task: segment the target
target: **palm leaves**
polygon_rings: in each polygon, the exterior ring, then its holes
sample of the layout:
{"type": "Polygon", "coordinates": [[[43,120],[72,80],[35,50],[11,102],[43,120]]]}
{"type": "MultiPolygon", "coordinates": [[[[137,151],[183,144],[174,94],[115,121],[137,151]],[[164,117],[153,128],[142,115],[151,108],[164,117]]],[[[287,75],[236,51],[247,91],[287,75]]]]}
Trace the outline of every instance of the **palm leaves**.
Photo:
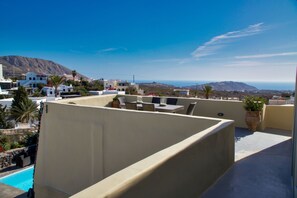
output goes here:
{"type": "Polygon", "coordinates": [[[206,86],[202,86],[204,87],[202,88],[205,95],[205,98],[208,99],[210,94],[212,91],[212,86],[208,85],[204,85],[206,86]]]}
{"type": "Polygon", "coordinates": [[[77,74],[76,70],[74,70],[72,71],[73,81],[75,81],[75,78],[77,74]]]}
{"type": "Polygon", "coordinates": [[[33,101],[27,98],[23,100],[17,105],[12,107],[11,110],[11,116],[18,122],[27,123],[32,119],[36,118],[37,114],[38,111],[37,106],[33,101]]]}
{"type": "Polygon", "coordinates": [[[65,80],[65,76],[61,76],[53,75],[55,76],[51,76],[50,79],[51,82],[55,89],[55,97],[57,97],[58,93],[58,89],[59,85],[61,85],[65,80]]]}

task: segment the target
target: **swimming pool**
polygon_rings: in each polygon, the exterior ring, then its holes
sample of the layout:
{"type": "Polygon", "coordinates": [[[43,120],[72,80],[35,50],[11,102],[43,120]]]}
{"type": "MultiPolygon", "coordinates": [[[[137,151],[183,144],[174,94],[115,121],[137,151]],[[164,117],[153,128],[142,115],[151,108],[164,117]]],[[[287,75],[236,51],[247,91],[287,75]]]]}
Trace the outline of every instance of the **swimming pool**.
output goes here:
{"type": "Polygon", "coordinates": [[[33,166],[23,170],[13,173],[4,177],[0,178],[0,183],[3,183],[7,185],[12,186],[16,188],[20,189],[24,191],[27,191],[32,187],[33,183],[33,172],[34,168],[33,166]]]}

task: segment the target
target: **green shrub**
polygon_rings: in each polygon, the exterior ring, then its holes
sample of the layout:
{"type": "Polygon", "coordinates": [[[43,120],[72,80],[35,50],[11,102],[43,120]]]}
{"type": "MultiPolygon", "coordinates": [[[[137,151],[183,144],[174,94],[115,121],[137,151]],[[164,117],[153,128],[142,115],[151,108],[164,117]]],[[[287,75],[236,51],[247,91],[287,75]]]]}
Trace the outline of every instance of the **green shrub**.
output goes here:
{"type": "Polygon", "coordinates": [[[246,98],[245,96],[244,102],[243,100],[245,110],[250,111],[262,111],[263,108],[266,101],[265,100],[265,99],[261,97],[247,96],[246,98]]]}

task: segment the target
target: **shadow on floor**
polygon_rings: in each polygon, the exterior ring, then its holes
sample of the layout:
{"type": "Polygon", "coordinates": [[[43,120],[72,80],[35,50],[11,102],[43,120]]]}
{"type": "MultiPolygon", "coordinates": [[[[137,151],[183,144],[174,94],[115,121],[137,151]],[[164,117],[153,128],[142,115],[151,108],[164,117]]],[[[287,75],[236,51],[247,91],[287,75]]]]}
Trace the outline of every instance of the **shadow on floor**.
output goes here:
{"type": "Polygon", "coordinates": [[[27,198],[27,192],[24,193],[14,197],[15,198],[27,198]]]}
{"type": "Polygon", "coordinates": [[[239,197],[244,198],[249,198],[251,197],[256,198],[271,197],[269,198],[289,197],[293,197],[291,178],[291,152],[292,150],[291,139],[285,141],[263,150],[238,161],[212,186],[202,195],[202,198],[212,198],[216,197],[231,198],[235,198],[239,197]]]}
{"type": "Polygon", "coordinates": [[[239,141],[243,138],[250,135],[252,135],[254,134],[247,129],[243,128],[236,128],[235,133],[235,142],[239,141]]]}
{"type": "Polygon", "coordinates": [[[19,167],[14,164],[12,164],[12,165],[1,169],[0,172],[1,173],[14,170],[20,169],[20,167],[19,167]]]}

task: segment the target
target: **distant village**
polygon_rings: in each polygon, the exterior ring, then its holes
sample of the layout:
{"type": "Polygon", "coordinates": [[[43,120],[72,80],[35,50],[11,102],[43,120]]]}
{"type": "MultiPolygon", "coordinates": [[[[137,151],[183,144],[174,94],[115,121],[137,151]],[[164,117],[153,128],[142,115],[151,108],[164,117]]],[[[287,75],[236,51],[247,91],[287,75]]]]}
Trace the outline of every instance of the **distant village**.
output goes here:
{"type": "MultiPolygon", "coordinates": [[[[90,95],[103,95],[110,94],[123,95],[127,94],[140,95],[168,95],[180,97],[191,97],[221,100],[239,100],[243,99],[235,94],[223,95],[219,92],[214,93],[210,86],[206,94],[205,90],[200,91],[200,96],[197,90],[182,88],[171,88],[169,92],[167,87],[157,87],[154,83],[148,84],[144,84],[142,89],[140,85],[133,82],[118,80],[112,80],[100,79],[96,80],[84,79],[81,76],[79,79],[75,70],[72,71],[72,74],[66,74],[59,76],[62,80],[57,86],[53,86],[49,75],[42,74],[38,74],[34,72],[28,72],[13,80],[3,76],[3,65],[0,63],[0,105],[9,109],[13,101],[13,95],[18,89],[18,87],[24,87],[28,94],[30,100],[39,106],[41,102],[60,100],[65,98],[69,98],[90,95]],[[207,94],[207,96],[203,95],[207,94]]],[[[273,95],[272,97],[268,98],[269,104],[274,105],[294,104],[294,95],[273,95]]],[[[18,127],[17,123],[15,127],[18,127]]]]}
{"type": "Polygon", "coordinates": [[[24,74],[18,78],[14,81],[10,79],[5,79],[3,75],[3,67],[0,63],[0,96],[5,99],[0,100],[0,104],[9,106],[12,101],[12,98],[7,98],[4,96],[10,96],[21,86],[25,88],[31,97],[29,98],[36,102],[42,102],[62,99],[64,98],[79,97],[85,95],[95,95],[116,94],[123,95],[130,91],[132,95],[133,94],[144,95],[143,90],[140,89],[138,84],[132,82],[117,80],[108,80],[102,79],[96,80],[92,80],[80,78],[80,80],[76,75],[76,71],[72,74],[66,74],[62,75],[64,81],[57,88],[57,96],[55,96],[55,87],[51,83],[48,75],[40,74],[33,72],[28,72],[24,74]],[[87,92],[83,94],[79,91],[75,90],[75,85],[82,84],[82,85],[93,83],[97,84],[97,87],[93,90],[87,90],[87,92]]]}

